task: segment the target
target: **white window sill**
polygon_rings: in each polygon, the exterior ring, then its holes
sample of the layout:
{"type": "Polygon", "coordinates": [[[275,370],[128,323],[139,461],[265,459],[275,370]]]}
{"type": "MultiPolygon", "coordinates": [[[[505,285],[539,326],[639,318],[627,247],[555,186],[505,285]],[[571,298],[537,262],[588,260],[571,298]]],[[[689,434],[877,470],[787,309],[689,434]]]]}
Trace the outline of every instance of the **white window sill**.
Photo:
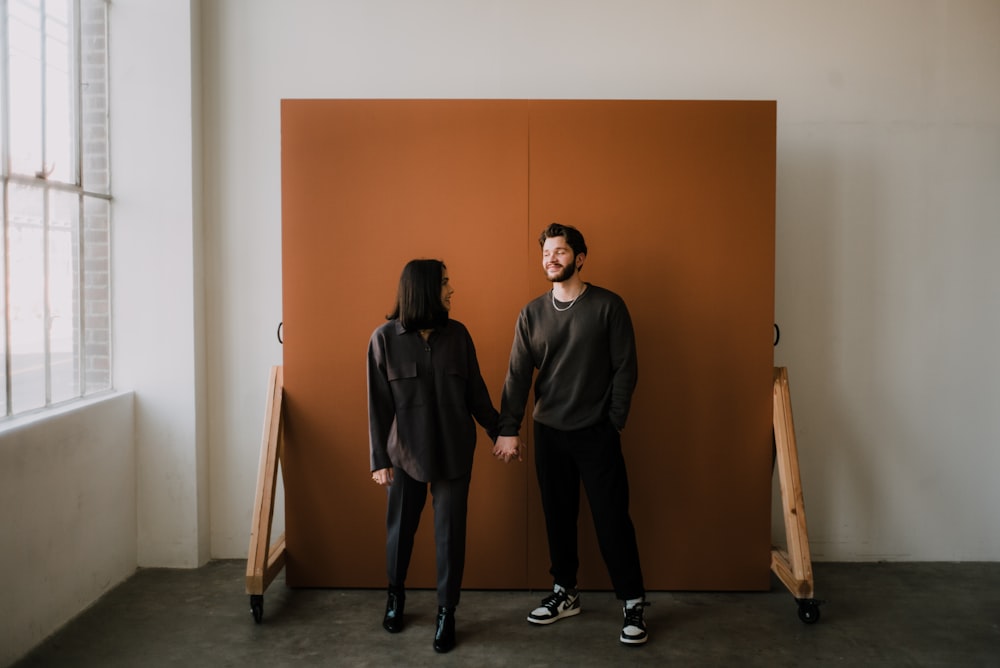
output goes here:
{"type": "Polygon", "coordinates": [[[56,405],[38,409],[0,420],[0,436],[34,426],[52,419],[59,418],[120,397],[132,394],[132,391],[106,390],[83,398],[73,399],[56,405]]]}

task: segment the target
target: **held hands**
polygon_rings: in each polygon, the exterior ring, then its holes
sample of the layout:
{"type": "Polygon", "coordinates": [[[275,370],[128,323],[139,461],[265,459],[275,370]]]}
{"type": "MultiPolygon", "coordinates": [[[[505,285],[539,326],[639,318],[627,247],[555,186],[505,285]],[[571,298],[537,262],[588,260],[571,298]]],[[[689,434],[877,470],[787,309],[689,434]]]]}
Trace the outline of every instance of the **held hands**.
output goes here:
{"type": "Polygon", "coordinates": [[[502,460],[504,463],[508,463],[516,457],[518,461],[523,461],[523,454],[525,447],[519,436],[498,436],[495,444],[492,450],[492,454],[498,459],[502,460]]]}
{"type": "Polygon", "coordinates": [[[387,486],[391,484],[393,480],[393,468],[385,468],[371,472],[372,480],[377,484],[381,486],[387,486]]]}

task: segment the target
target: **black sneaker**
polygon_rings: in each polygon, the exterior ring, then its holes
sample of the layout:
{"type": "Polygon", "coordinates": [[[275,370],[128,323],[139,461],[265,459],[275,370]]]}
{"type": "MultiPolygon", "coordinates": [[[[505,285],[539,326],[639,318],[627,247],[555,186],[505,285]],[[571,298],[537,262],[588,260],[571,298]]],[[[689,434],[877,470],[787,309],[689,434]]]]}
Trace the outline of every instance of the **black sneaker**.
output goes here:
{"type": "Polygon", "coordinates": [[[562,618],[576,615],[581,612],[581,608],[579,596],[576,590],[568,590],[556,584],[552,594],[543,599],[540,606],[528,614],[527,621],[542,625],[550,624],[562,618]]]}
{"type": "Polygon", "coordinates": [[[628,645],[637,645],[647,643],[648,637],[644,621],[643,608],[651,604],[645,600],[633,606],[626,605],[623,609],[624,620],[620,636],[620,643],[628,645]]]}

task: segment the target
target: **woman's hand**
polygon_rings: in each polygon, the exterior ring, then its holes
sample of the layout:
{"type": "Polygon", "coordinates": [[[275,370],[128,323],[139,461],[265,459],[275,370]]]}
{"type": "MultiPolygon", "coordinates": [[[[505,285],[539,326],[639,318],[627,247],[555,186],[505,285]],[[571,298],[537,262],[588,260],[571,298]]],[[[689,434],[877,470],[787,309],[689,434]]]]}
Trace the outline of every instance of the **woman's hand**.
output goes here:
{"type": "Polygon", "coordinates": [[[518,436],[499,436],[496,441],[492,451],[493,456],[507,464],[515,458],[519,461],[523,461],[524,444],[518,436]]]}
{"type": "Polygon", "coordinates": [[[381,486],[387,486],[391,484],[393,480],[393,468],[384,468],[371,472],[372,480],[377,484],[381,486]]]}

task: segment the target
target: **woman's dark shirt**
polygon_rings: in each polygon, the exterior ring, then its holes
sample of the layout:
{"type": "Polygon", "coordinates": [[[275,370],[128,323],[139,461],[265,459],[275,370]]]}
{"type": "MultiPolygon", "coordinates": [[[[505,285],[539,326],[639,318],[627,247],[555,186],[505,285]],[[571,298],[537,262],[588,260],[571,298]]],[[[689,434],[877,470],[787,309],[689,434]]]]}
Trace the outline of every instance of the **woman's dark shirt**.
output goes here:
{"type": "Polygon", "coordinates": [[[491,400],[480,370],[473,341],[465,326],[454,319],[434,330],[426,342],[417,331],[406,331],[397,320],[392,320],[377,328],[372,334],[368,349],[368,374],[370,461],[372,471],[393,466],[401,468],[414,479],[426,482],[459,477],[471,472],[477,435],[473,417],[486,431],[492,441],[497,437],[499,416],[491,400]]]}

